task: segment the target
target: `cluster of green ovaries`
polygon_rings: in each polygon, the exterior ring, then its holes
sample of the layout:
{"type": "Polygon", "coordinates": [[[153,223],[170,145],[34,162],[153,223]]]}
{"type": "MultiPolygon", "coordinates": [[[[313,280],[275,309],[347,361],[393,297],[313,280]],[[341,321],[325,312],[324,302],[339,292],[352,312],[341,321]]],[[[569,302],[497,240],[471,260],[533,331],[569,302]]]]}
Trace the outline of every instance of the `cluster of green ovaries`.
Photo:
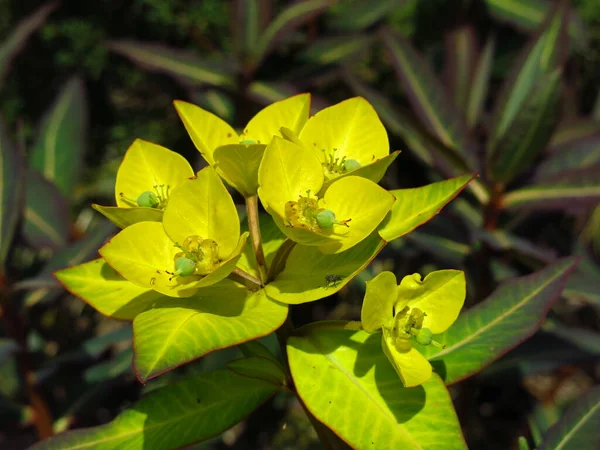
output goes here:
{"type": "MultiPolygon", "coordinates": [[[[171,297],[189,298],[211,285],[230,282],[232,273],[243,274],[250,265],[246,243],[249,232],[242,233],[237,209],[224,181],[248,200],[258,198],[284,237],[270,253],[280,266],[279,271],[259,271],[257,289],[264,289],[269,302],[296,303],[323,298],[339,290],[361,271],[386,243],[376,233],[385,219],[389,223],[393,205],[400,200],[377,184],[399,152],[390,153],[386,130],[371,105],[362,98],[353,98],[324,109],[310,117],[310,95],[302,94],[275,103],[260,111],[240,133],[218,117],[192,104],[176,100],[175,106],[189,134],[209,166],[195,173],[186,160],[178,154],[158,145],[137,139],[127,152],[117,174],[115,195],[117,207],[93,206],[123,229],[99,250],[104,262],[131,284],[171,297]],[[317,252],[325,263],[314,273],[317,280],[305,288],[313,293],[304,300],[291,300],[284,286],[292,275],[283,270],[291,247],[296,259],[305,252],[317,252]],[[375,234],[380,245],[348,273],[334,265],[375,234]],[[287,245],[288,251],[277,252],[287,245]]],[[[431,366],[414,346],[436,344],[434,335],[447,329],[456,318],[465,298],[464,276],[458,271],[438,271],[423,280],[417,274],[406,277],[397,287],[395,276],[389,272],[382,273],[368,283],[362,314],[362,328],[369,332],[382,332],[382,348],[406,387],[415,386],[427,381],[431,374],[431,366]],[[456,283],[451,297],[435,295],[437,284],[456,283]]],[[[70,268],[58,276],[69,289],[70,268]]],[[[305,271],[310,272],[312,261],[306,260],[305,271]]]]}

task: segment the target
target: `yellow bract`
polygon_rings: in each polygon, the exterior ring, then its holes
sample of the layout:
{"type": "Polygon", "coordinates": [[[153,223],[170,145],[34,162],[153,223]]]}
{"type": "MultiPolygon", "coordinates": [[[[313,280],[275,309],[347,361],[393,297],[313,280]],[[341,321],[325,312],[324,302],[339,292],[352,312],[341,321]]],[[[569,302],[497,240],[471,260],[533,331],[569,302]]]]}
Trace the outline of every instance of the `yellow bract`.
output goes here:
{"type": "Polygon", "coordinates": [[[394,273],[384,271],[368,283],[361,313],[361,320],[364,331],[372,332],[382,329],[382,348],[406,387],[412,387],[426,382],[431,375],[432,368],[428,361],[411,345],[414,341],[419,342],[423,345],[440,345],[430,339],[431,334],[438,334],[447,330],[456,319],[464,303],[466,292],[464,272],[455,270],[444,270],[431,273],[422,280],[419,273],[404,277],[398,287],[394,273]],[[423,334],[428,336],[427,342],[421,342],[423,334]]]}
{"type": "MultiPolygon", "coordinates": [[[[315,154],[323,166],[324,173],[327,180],[334,179],[356,170],[355,165],[346,163],[350,160],[358,162],[362,167],[373,164],[389,155],[389,143],[386,131],[373,107],[364,98],[356,97],[342,102],[322,110],[308,120],[298,136],[300,141],[315,154]]],[[[385,169],[393,160],[395,156],[388,160],[385,169]]]]}
{"type": "Polygon", "coordinates": [[[394,197],[369,179],[349,176],[335,181],[319,197],[325,180],[321,164],[314,153],[286,139],[275,137],[265,151],[259,171],[259,185],[258,194],[265,208],[272,216],[284,234],[299,244],[317,246],[323,253],[338,253],[350,248],[368,236],[384,218],[394,202],[394,197]],[[335,224],[330,227],[316,225],[314,216],[323,210],[329,210],[335,214],[335,224]]]}

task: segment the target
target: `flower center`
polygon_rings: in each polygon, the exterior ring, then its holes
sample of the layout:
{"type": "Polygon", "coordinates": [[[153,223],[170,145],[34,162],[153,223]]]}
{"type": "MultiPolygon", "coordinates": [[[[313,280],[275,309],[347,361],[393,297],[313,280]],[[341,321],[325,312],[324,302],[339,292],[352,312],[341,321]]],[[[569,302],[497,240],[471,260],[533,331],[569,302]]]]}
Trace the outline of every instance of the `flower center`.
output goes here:
{"type": "Polygon", "coordinates": [[[361,167],[361,164],[357,161],[353,159],[347,159],[345,155],[341,158],[335,157],[335,153],[337,150],[337,148],[333,148],[329,154],[325,149],[321,150],[325,153],[325,162],[322,163],[325,173],[329,175],[340,175],[357,169],[361,167]]]}
{"type": "Polygon", "coordinates": [[[174,272],[166,272],[172,275],[172,278],[178,276],[206,275],[215,270],[219,263],[218,254],[218,245],[213,239],[204,239],[200,236],[194,235],[186,238],[181,245],[176,242],[175,247],[179,248],[181,252],[176,253],[174,257],[174,272]]]}
{"type": "Polygon", "coordinates": [[[351,219],[342,220],[342,221],[337,220],[334,212],[328,209],[318,207],[318,200],[316,196],[312,196],[308,190],[306,196],[300,195],[298,201],[288,201],[285,205],[285,213],[286,225],[292,227],[304,228],[316,232],[333,228],[333,225],[341,225],[349,227],[348,223],[351,219]]]}
{"type": "Polygon", "coordinates": [[[422,345],[428,345],[432,344],[441,347],[445,347],[432,339],[432,333],[430,329],[423,327],[423,321],[427,314],[418,308],[410,308],[406,305],[402,310],[396,313],[387,328],[392,336],[394,345],[399,352],[408,352],[412,347],[413,340],[422,345]]]}
{"type": "Polygon", "coordinates": [[[168,201],[170,186],[168,185],[156,185],[152,187],[154,191],[143,191],[135,200],[127,197],[122,192],[119,194],[122,199],[134,206],[153,208],[163,210],[166,208],[168,201]]]}

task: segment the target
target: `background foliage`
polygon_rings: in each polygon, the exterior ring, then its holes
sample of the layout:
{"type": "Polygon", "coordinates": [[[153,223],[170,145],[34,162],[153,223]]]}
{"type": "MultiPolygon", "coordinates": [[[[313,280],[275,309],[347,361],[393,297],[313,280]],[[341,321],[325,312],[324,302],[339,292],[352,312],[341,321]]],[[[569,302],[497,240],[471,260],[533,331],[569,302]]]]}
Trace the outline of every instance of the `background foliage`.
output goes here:
{"type": "MultiPolygon", "coordinates": [[[[315,110],[359,94],[375,105],[389,132],[392,149],[403,150],[382,181],[388,189],[410,188],[477,170],[481,178],[435,219],[387,247],[371,266],[336,296],[295,307],[292,319],[297,326],[323,319],[358,320],[366,280],[385,269],[400,275],[454,267],[467,271],[467,307],[479,304],[504,280],[538,271],[563,256],[577,255],[582,259],[559,298],[560,286],[526,307],[550,313],[532,337],[472,378],[453,385],[451,393],[469,448],[552,448],[582,411],[591,411],[598,401],[597,390],[579,403],[572,403],[598,384],[600,280],[600,94],[600,7],[595,0],[574,0],[565,33],[539,41],[554,55],[548,65],[539,62],[518,90],[519,64],[554,3],[542,0],[355,0],[344,2],[313,0],[294,3],[271,0],[232,1],[137,0],[130,2],[0,2],[0,144],[2,152],[2,221],[0,229],[3,321],[0,345],[0,447],[24,448],[35,442],[40,429],[59,431],[105,423],[145,393],[185,375],[203,376],[241,354],[235,349],[222,350],[141,385],[132,374],[131,326],[103,317],[61,289],[51,271],[95,258],[97,248],[116,230],[89,207],[91,203],[112,204],[115,174],[125,150],[138,137],[180,152],[198,169],[201,161],[171,103],[175,98],[197,103],[240,128],[264,105],[298,92],[312,92],[315,110]],[[499,161],[493,150],[507,97],[529,101],[509,126],[517,141],[502,141],[502,147],[516,149],[499,161]],[[46,408],[53,422],[44,424],[33,412],[46,408]],[[505,173],[508,162],[518,168],[505,173]]],[[[198,448],[318,448],[318,440],[298,402],[280,393],[244,421],[198,448]]],[[[504,289],[508,304],[522,287],[509,285],[504,289]]],[[[274,351],[278,351],[274,337],[261,340],[274,351]]],[[[452,382],[463,379],[464,373],[447,374],[452,382]]]]}

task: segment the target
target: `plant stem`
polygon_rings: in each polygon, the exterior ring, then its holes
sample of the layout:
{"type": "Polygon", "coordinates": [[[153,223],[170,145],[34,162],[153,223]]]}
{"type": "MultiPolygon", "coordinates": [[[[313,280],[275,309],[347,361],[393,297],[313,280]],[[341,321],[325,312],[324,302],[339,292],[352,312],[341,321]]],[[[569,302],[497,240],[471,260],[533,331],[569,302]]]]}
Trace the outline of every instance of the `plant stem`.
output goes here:
{"type": "Polygon", "coordinates": [[[491,197],[489,203],[485,206],[484,213],[484,228],[487,230],[493,230],[497,227],[497,223],[502,207],[502,199],[504,188],[501,184],[493,184],[491,190],[491,197]]]}
{"type": "Polygon", "coordinates": [[[241,284],[242,284],[252,290],[258,290],[263,288],[264,286],[263,282],[259,279],[244,271],[238,268],[236,268],[229,274],[228,278],[241,284]]]}
{"type": "Polygon", "coordinates": [[[260,276],[262,283],[266,282],[267,278],[268,269],[262,245],[261,233],[259,224],[258,203],[258,198],[256,194],[252,196],[246,197],[246,205],[249,231],[252,245],[258,266],[260,276]]]}
{"type": "Polygon", "coordinates": [[[297,243],[289,239],[286,239],[279,248],[276,253],[272,261],[270,269],[268,273],[267,279],[267,283],[273,281],[278,274],[285,268],[285,264],[290,253],[297,243]]]}
{"type": "Polygon", "coordinates": [[[44,439],[53,436],[52,419],[49,408],[38,390],[35,379],[35,374],[31,364],[30,357],[27,348],[27,335],[25,330],[22,325],[22,321],[16,315],[12,307],[11,294],[11,287],[8,281],[0,271],[0,302],[1,314],[7,335],[18,343],[20,348],[16,356],[18,367],[25,385],[25,389],[29,398],[30,405],[33,411],[32,420],[40,439],[44,439]]]}

